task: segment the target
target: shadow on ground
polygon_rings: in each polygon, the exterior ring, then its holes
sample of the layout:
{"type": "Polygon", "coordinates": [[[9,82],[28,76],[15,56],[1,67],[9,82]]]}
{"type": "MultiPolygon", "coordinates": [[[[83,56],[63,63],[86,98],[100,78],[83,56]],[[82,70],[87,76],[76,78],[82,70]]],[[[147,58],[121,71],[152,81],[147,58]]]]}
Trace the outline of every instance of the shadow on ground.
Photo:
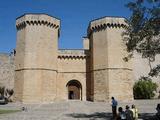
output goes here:
{"type": "Polygon", "coordinates": [[[93,119],[100,118],[105,120],[106,118],[106,120],[111,119],[112,115],[112,113],[98,112],[94,112],[96,113],[90,114],[77,113],[69,114],[66,115],[74,118],[88,118],[93,119]]]}
{"type": "MultiPolygon", "coordinates": [[[[104,120],[112,120],[112,113],[100,112],[96,112],[92,114],[77,113],[69,114],[66,115],[74,118],[89,118],[94,120],[95,119],[100,118],[104,120]]],[[[142,113],[140,114],[139,115],[139,119],[146,120],[158,120],[156,119],[155,118],[155,114],[153,113],[142,113]]]]}
{"type": "Polygon", "coordinates": [[[160,119],[155,116],[155,113],[141,113],[140,115],[139,113],[139,118],[145,120],[160,120],[160,119]]]}

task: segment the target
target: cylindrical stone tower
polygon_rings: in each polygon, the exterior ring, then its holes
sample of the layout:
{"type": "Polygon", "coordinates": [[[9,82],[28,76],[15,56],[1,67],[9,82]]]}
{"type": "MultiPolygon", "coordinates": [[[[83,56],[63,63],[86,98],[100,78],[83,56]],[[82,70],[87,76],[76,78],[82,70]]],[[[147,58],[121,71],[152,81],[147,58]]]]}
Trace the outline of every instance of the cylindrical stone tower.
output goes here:
{"type": "Polygon", "coordinates": [[[57,67],[57,53],[58,41],[60,25],[60,20],[58,19],[45,14],[26,14],[16,19],[17,37],[17,43],[16,50],[15,67],[16,65],[15,74],[15,99],[16,101],[20,101],[26,103],[50,102],[54,101],[56,97],[56,89],[57,67]]]}
{"type": "Polygon", "coordinates": [[[126,62],[122,59],[127,56],[127,53],[125,44],[122,39],[122,34],[124,30],[125,25],[124,18],[104,17],[105,18],[98,19],[90,22],[90,24],[88,28],[88,37],[90,40],[91,62],[91,92],[91,97],[93,101],[110,101],[112,95],[113,96],[118,100],[125,101],[131,100],[133,99],[132,80],[133,80],[132,75],[132,66],[131,61],[127,62],[126,62]]]}

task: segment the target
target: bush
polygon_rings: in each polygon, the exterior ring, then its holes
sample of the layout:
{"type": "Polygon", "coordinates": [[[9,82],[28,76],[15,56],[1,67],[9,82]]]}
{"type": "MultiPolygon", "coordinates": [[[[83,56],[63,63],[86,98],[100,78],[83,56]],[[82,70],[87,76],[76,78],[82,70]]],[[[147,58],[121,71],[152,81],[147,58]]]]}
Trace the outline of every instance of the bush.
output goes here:
{"type": "Polygon", "coordinates": [[[150,99],[154,97],[155,95],[155,93],[154,93],[157,89],[158,85],[156,83],[152,82],[152,80],[150,78],[146,77],[141,77],[138,82],[135,83],[133,89],[134,98],[137,99],[150,99]]]}

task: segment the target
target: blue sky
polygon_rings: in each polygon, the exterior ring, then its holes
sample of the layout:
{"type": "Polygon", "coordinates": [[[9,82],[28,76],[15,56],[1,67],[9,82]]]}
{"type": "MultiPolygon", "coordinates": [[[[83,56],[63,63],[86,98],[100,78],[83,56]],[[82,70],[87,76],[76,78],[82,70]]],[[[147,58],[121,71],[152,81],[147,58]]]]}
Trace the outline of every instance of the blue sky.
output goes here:
{"type": "Polygon", "coordinates": [[[61,20],[61,33],[59,41],[59,48],[76,49],[76,48],[81,49],[82,47],[82,37],[87,35],[86,34],[88,25],[91,20],[105,16],[122,16],[127,18],[130,14],[130,11],[124,6],[128,1],[129,0],[2,0],[0,6],[0,52],[11,52],[16,46],[16,33],[15,22],[16,18],[24,14],[25,13],[44,13],[57,17],[61,20]]]}

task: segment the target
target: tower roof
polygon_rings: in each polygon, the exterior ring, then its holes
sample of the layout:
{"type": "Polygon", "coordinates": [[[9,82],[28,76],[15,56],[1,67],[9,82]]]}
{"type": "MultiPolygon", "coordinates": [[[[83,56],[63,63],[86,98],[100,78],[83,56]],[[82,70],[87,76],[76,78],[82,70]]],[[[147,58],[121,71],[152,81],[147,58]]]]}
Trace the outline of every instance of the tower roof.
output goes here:
{"type": "Polygon", "coordinates": [[[32,13],[34,14],[29,13],[27,14],[25,14],[21,16],[16,19],[16,26],[17,30],[23,29],[24,28],[28,25],[44,25],[52,28],[59,29],[60,29],[60,19],[54,17],[47,14],[42,14],[32,13]]]}
{"type": "Polygon", "coordinates": [[[60,19],[59,18],[45,13],[26,13],[16,18],[16,20],[24,16],[29,15],[43,15],[47,16],[58,19],[59,21],[60,19]]]}
{"type": "Polygon", "coordinates": [[[125,27],[127,25],[125,21],[127,20],[123,17],[105,17],[107,16],[93,20],[89,23],[88,30],[88,36],[92,31],[97,30],[103,29],[107,27],[116,27],[120,28],[121,27],[125,27]]]}

